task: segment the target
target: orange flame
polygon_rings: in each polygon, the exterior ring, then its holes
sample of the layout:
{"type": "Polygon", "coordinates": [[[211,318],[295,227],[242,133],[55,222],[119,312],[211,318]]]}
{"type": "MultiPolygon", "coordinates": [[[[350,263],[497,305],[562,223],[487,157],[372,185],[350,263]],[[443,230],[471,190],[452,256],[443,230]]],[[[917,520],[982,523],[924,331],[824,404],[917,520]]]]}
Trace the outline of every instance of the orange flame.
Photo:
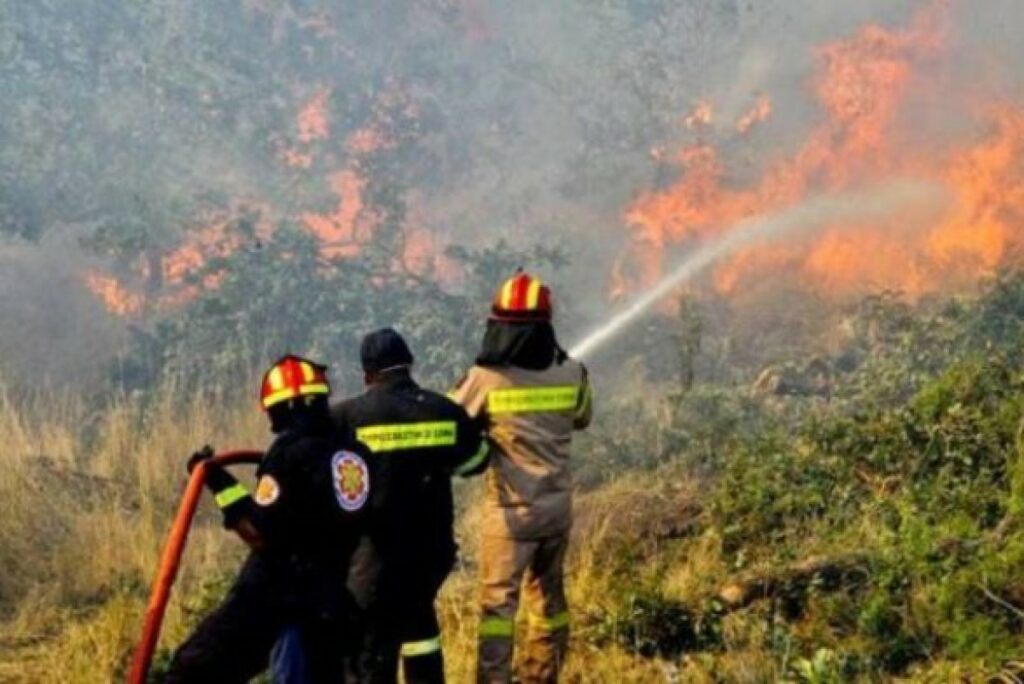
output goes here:
{"type": "Polygon", "coordinates": [[[320,240],[323,246],[322,250],[325,256],[353,256],[358,253],[360,244],[370,238],[376,220],[365,211],[362,195],[366,181],[354,171],[347,169],[333,174],[331,178],[331,188],[338,198],[338,204],[333,212],[325,215],[308,212],[301,216],[304,226],[320,240]]]}
{"type": "Polygon", "coordinates": [[[141,294],[128,290],[114,277],[98,271],[87,271],[82,277],[85,285],[105,306],[107,310],[114,314],[125,317],[138,316],[142,311],[146,300],[141,294]]]}
{"type": "MultiPolygon", "coordinates": [[[[97,272],[89,274],[86,281],[112,312],[126,316],[136,316],[146,311],[147,300],[151,298],[154,310],[164,310],[187,303],[203,291],[218,288],[223,277],[216,273],[205,273],[198,283],[192,276],[213,258],[229,256],[242,247],[246,237],[232,228],[243,208],[238,202],[232,207],[197,221],[203,228],[188,231],[180,244],[152,262],[141,260],[132,279],[135,283],[157,280],[162,284],[159,292],[142,294],[142,289],[97,272]],[[154,268],[158,270],[160,278],[149,277],[154,268]]],[[[335,208],[326,213],[308,211],[297,214],[301,225],[319,240],[321,253],[325,258],[340,259],[356,257],[373,236],[380,219],[364,202],[366,181],[360,169],[367,155],[395,148],[396,142],[385,132],[396,129],[395,114],[414,119],[419,113],[415,103],[398,86],[392,85],[377,97],[370,123],[347,136],[343,145],[348,157],[344,165],[329,176],[329,187],[338,199],[335,208]]],[[[429,222],[417,214],[411,200],[407,213],[403,246],[392,262],[395,273],[429,273],[451,282],[457,277],[456,268],[444,255],[439,241],[429,228],[429,222]]],[[[280,148],[281,161],[295,170],[312,168],[319,143],[330,137],[328,108],[331,91],[325,88],[319,90],[301,106],[295,120],[297,133],[295,146],[280,148]]],[[[265,221],[256,227],[258,238],[269,238],[273,228],[265,221]]],[[[258,206],[258,215],[265,217],[277,215],[272,206],[258,206]]],[[[250,214],[254,203],[246,202],[250,214]]]]}
{"type": "MultiPolygon", "coordinates": [[[[826,225],[820,237],[807,244],[760,247],[742,252],[719,267],[712,280],[718,290],[729,294],[742,284],[780,273],[793,274],[805,284],[832,296],[846,296],[872,289],[892,288],[914,296],[930,291],[966,286],[1001,266],[1021,241],[1019,229],[1024,223],[1024,170],[1018,160],[1024,155],[1024,106],[1009,104],[964,110],[986,133],[977,140],[913,146],[900,123],[914,116],[913,104],[930,96],[945,105],[950,101],[937,75],[942,69],[924,68],[948,57],[947,3],[937,2],[924,6],[907,29],[895,30],[869,25],[851,37],[818,48],[812,90],[825,117],[793,155],[770,164],[759,181],[747,186],[730,184],[727,162],[715,146],[705,143],[685,147],[671,159],[680,173],[668,189],[640,194],[624,213],[632,233],[630,254],[617,266],[614,288],[648,286],[659,280],[668,248],[708,241],[745,218],[790,206],[817,192],[836,191],[898,177],[918,178],[944,185],[955,200],[936,223],[926,226],[908,225],[906,216],[863,226],[826,225]]],[[[740,133],[747,133],[771,114],[771,102],[766,96],[736,124],[740,133]]],[[[685,121],[694,129],[710,120],[711,104],[703,103],[685,121]]]]}
{"type": "Polygon", "coordinates": [[[737,131],[741,134],[746,134],[755,126],[766,121],[771,116],[772,110],[772,105],[771,101],[767,96],[761,95],[758,98],[753,108],[737,120],[736,127],[737,131]]]}
{"type": "Polygon", "coordinates": [[[702,100],[697,102],[693,109],[684,119],[684,123],[687,128],[693,130],[709,126],[712,124],[714,116],[712,104],[706,100],[702,100]]]}
{"type": "Polygon", "coordinates": [[[298,140],[303,143],[308,143],[329,137],[329,128],[327,112],[328,102],[331,92],[329,88],[322,88],[315,93],[300,112],[297,118],[298,132],[298,140]]]}

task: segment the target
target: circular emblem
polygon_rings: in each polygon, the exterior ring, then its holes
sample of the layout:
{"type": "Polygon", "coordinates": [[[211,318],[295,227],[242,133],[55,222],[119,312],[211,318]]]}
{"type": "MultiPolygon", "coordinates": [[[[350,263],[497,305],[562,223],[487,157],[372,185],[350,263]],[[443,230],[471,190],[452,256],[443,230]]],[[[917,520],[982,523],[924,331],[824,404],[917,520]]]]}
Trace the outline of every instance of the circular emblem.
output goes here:
{"type": "Polygon", "coordinates": [[[274,503],[280,497],[280,488],[276,480],[271,475],[263,475],[258,481],[254,497],[255,502],[259,505],[264,506],[268,506],[274,503]]]}
{"type": "Polygon", "coordinates": [[[332,477],[336,498],[341,508],[347,511],[354,511],[362,508],[368,497],[370,484],[368,467],[364,460],[357,454],[347,451],[339,451],[333,456],[331,461],[332,477]]]}

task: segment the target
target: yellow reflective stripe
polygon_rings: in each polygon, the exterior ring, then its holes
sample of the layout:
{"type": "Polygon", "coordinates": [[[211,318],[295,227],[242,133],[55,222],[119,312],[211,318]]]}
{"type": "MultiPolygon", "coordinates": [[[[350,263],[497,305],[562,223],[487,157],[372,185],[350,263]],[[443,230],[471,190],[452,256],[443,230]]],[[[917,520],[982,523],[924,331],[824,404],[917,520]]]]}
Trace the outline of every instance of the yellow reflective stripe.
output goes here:
{"type": "Polygon", "coordinates": [[[457,424],[453,421],[366,426],[357,429],[356,437],[374,452],[385,452],[429,447],[452,446],[457,443],[457,424]]]}
{"type": "Polygon", "coordinates": [[[534,278],[530,282],[527,297],[527,310],[534,310],[538,308],[540,291],[542,285],[539,279],[534,278]]]}
{"type": "Polygon", "coordinates": [[[303,374],[303,378],[306,383],[311,383],[315,378],[315,372],[313,367],[310,363],[306,362],[300,362],[300,366],[303,374]]]}
{"type": "Polygon", "coordinates": [[[455,469],[455,474],[462,475],[473,470],[477,467],[487,458],[490,446],[486,439],[481,442],[480,450],[455,469]]]}
{"type": "Polygon", "coordinates": [[[273,405],[282,401],[294,398],[296,395],[295,389],[287,388],[272,393],[263,398],[263,405],[268,408],[273,405]]]}
{"type": "Polygon", "coordinates": [[[284,386],[283,372],[281,366],[275,366],[270,372],[268,379],[272,389],[277,390],[281,390],[284,386]]]}
{"type": "Polygon", "coordinates": [[[511,638],[514,633],[514,622],[512,618],[492,617],[482,619],[479,629],[479,636],[483,638],[511,638]]]}
{"type": "Polygon", "coordinates": [[[415,657],[427,655],[441,651],[441,644],[440,635],[433,638],[414,642],[406,642],[401,645],[400,655],[405,658],[415,657]]]}
{"type": "Polygon", "coordinates": [[[549,632],[553,632],[569,627],[569,615],[568,611],[564,611],[551,616],[540,616],[532,614],[529,615],[529,624],[534,628],[549,632]]]}
{"type": "Polygon", "coordinates": [[[300,386],[299,393],[303,395],[316,394],[329,394],[330,390],[328,385],[323,383],[313,383],[309,384],[304,384],[300,386]]]}
{"type": "Polygon", "coordinates": [[[328,385],[321,383],[301,385],[297,391],[292,388],[287,388],[274,392],[263,399],[263,403],[264,407],[269,407],[279,402],[295,398],[295,397],[305,395],[323,394],[325,395],[331,393],[328,385]]]}
{"type": "Polygon", "coordinates": [[[501,298],[501,308],[508,310],[510,308],[513,294],[513,291],[516,280],[517,279],[513,278],[507,281],[503,287],[501,298]]]}
{"type": "Polygon", "coordinates": [[[215,494],[215,501],[219,508],[225,508],[249,495],[245,487],[239,483],[235,484],[215,494]]]}
{"type": "Polygon", "coordinates": [[[492,414],[530,412],[548,412],[572,410],[576,408],[579,398],[579,386],[551,386],[549,387],[522,387],[499,389],[493,390],[488,394],[487,403],[488,412],[492,414]]]}

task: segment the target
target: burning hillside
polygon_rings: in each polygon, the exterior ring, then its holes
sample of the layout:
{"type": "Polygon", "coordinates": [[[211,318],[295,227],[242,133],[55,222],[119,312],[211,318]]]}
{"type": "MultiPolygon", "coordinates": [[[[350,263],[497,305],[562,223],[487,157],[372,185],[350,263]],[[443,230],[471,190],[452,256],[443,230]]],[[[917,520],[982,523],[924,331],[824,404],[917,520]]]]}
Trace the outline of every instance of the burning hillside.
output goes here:
{"type": "MultiPolygon", "coordinates": [[[[910,180],[941,187],[949,199],[940,217],[904,212],[856,226],[840,220],[820,226],[815,237],[740,249],[714,266],[711,287],[726,295],[780,279],[836,300],[887,288],[916,297],[928,292],[966,288],[1003,266],[1017,264],[1024,197],[1024,105],[982,82],[970,83],[956,66],[965,49],[986,50],[962,35],[949,1],[931,0],[901,24],[866,23],[842,36],[808,48],[813,66],[801,94],[779,92],[770,80],[745,79],[720,95],[695,91],[689,110],[674,112],[675,142],[653,146],[649,158],[658,170],[656,186],[644,177],[632,180],[633,197],[617,218],[613,207],[584,209],[627,226],[629,243],[607,273],[613,300],[635,295],[657,283],[678,258],[725,235],[746,220],[782,212],[812,198],[910,180]],[[807,95],[814,106],[813,118],[794,116],[794,101],[807,95]]],[[[291,221],[320,240],[325,259],[355,259],[383,226],[398,234],[393,249],[393,270],[458,280],[459,275],[443,255],[460,203],[489,203],[494,186],[445,186],[433,177],[433,153],[455,144],[424,133],[442,105],[430,90],[387,76],[354,119],[346,108],[347,94],[323,78],[295,88],[290,105],[290,130],[274,137],[274,164],[298,186],[322,188],[298,201],[252,197],[244,204],[259,206],[259,237],[237,233],[239,196],[213,217],[197,215],[176,243],[112,273],[89,272],[85,283],[116,315],[133,316],[188,300],[203,287],[216,287],[217,275],[194,277],[212,258],[225,258],[253,239],[266,238],[278,222],[291,221]],[[393,154],[412,138],[422,145],[396,162],[380,165],[373,160],[393,154]],[[412,182],[394,180],[403,167],[418,164],[428,171],[412,182]],[[380,205],[398,196],[403,209],[385,217],[380,205]]],[[[470,39],[463,49],[487,51],[500,36],[484,2],[454,3],[470,39]]],[[[577,220],[580,214],[558,214],[554,203],[523,192],[528,208],[519,207],[514,220],[530,221],[531,210],[553,223],[577,220]]],[[[504,129],[494,122],[483,139],[464,143],[471,153],[487,160],[489,137],[504,129]]],[[[523,229],[505,216],[493,225],[523,229]]],[[[353,60],[359,55],[346,45],[339,53],[353,60]]],[[[600,234],[593,243],[613,242],[612,235],[600,234]]],[[[322,40],[319,29],[309,39],[322,40]]]]}
{"type": "MultiPolygon", "coordinates": [[[[217,289],[222,275],[210,265],[212,260],[229,258],[241,249],[257,245],[273,236],[278,221],[291,220],[318,240],[323,258],[329,261],[356,258],[371,241],[385,217],[365,199],[369,178],[365,169],[375,154],[395,150],[398,134],[391,135],[406,120],[415,120],[417,109],[399,89],[393,87],[379,96],[369,124],[346,135],[340,145],[331,137],[330,110],[331,89],[319,88],[298,107],[290,143],[279,147],[277,160],[297,174],[322,169],[326,176],[326,187],[336,200],[328,211],[300,210],[291,215],[263,199],[231,200],[227,208],[206,210],[182,236],[177,244],[150,251],[129,264],[120,277],[90,268],[81,276],[85,285],[114,315],[131,318],[143,316],[151,311],[172,308],[192,300],[205,289],[217,289]]],[[[393,271],[454,277],[453,265],[443,256],[443,246],[426,225],[428,219],[419,212],[411,196],[400,230],[392,263],[393,271]]]]}
{"type": "Polygon", "coordinates": [[[726,148],[736,141],[714,130],[771,137],[772,102],[764,95],[739,121],[714,128],[714,103],[702,100],[684,121],[698,139],[668,157],[678,176],[668,187],[640,194],[624,215],[632,233],[630,251],[617,268],[621,291],[650,286],[659,279],[674,248],[689,249],[717,238],[745,219],[798,204],[813,193],[841,191],[900,177],[940,183],[954,200],[940,220],[922,226],[903,216],[863,226],[827,226],[816,239],[798,244],[775,244],[741,251],[716,269],[713,286],[725,293],[782,273],[795,274],[802,284],[836,297],[881,289],[895,289],[911,295],[970,284],[1013,260],[1022,242],[1024,211],[1024,107],[1019,103],[972,98],[963,83],[950,83],[948,62],[954,58],[955,29],[949,24],[949,4],[941,1],[922,8],[908,27],[893,29],[871,24],[847,38],[816,48],[814,78],[809,85],[821,117],[796,151],[768,159],[761,178],[752,183],[737,181],[726,148]],[[951,121],[969,121],[950,136],[951,121]]]}

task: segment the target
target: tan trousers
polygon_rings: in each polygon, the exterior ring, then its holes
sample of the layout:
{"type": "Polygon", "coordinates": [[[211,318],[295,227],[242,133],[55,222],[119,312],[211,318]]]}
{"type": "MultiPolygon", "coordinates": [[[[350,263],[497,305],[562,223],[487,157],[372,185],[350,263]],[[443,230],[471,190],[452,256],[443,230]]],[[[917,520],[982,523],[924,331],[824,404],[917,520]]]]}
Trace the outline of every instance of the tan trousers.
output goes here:
{"type": "Polygon", "coordinates": [[[568,612],[564,589],[563,565],[568,541],[567,534],[554,537],[537,540],[519,540],[493,536],[484,536],[481,547],[482,614],[480,627],[477,678],[479,684],[507,684],[512,681],[513,644],[515,621],[521,587],[525,584],[525,598],[529,628],[522,655],[519,679],[524,684],[556,683],[568,644],[568,612]]]}

